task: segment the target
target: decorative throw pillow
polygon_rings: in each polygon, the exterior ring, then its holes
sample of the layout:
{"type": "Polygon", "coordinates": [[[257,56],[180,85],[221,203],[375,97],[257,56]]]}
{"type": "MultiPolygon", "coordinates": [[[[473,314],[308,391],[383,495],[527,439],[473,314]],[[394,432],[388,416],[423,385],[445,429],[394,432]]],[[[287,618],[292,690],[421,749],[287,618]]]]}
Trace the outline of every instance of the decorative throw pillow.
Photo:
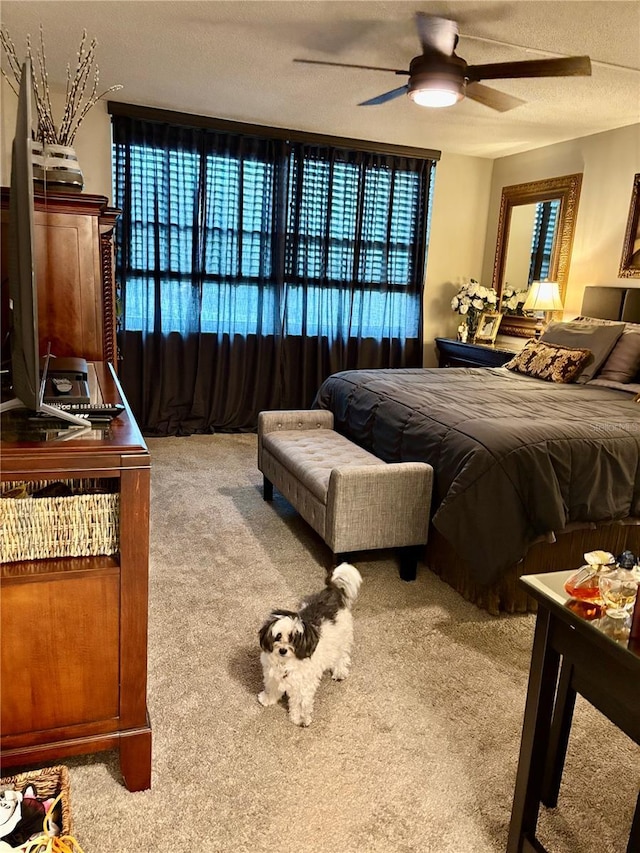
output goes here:
{"type": "Polygon", "coordinates": [[[536,378],[561,383],[568,383],[574,380],[592,357],[591,351],[587,349],[579,349],[553,345],[542,341],[530,340],[516,356],[504,365],[505,368],[536,378]]]}
{"type": "Polygon", "coordinates": [[[625,330],[617,342],[598,373],[597,378],[624,383],[632,382],[640,371],[640,332],[630,331],[625,330]]]}
{"type": "Polygon", "coordinates": [[[590,350],[593,357],[587,362],[577,378],[578,382],[583,383],[592,380],[609,355],[626,327],[624,323],[600,325],[576,322],[551,323],[541,337],[542,341],[560,346],[590,350]]]}

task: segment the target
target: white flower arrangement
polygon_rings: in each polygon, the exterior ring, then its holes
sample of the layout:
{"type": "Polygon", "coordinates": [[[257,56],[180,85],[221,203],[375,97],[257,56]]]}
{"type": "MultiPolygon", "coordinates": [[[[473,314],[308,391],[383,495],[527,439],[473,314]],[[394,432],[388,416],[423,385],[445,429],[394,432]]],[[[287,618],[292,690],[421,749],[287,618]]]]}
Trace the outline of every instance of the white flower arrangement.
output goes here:
{"type": "Polygon", "coordinates": [[[528,295],[528,290],[517,290],[507,283],[503,289],[501,300],[501,313],[508,315],[517,315],[521,316],[524,314],[523,307],[528,295]]]}
{"type": "MultiPolygon", "coordinates": [[[[33,88],[38,122],[36,134],[36,141],[46,144],[56,144],[64,146],[73,146],[76,134],[87,113],[95,104],[109,93],[124,88],[120,85],[111,86],[99,94],[99,70],[95,60],[96,39],[94,37],[87,45],[87,32],[83,31],[77,58],[76,67],[72,75],[71,68],[67,64],[67,80],[65,106],[60,124],[56,126],[51,104],[42,26],[41,25],[39,45],[35,52],[34,60],[30,34],[26,38],[26,56],[31,59],[33,88]]],[[[18,86],[21,79],[22,65],[18,58],[17,51],[4,25],[0,30],[0,43],[6,55],[9,67],[18,86]]],[[[2,74],[17,95],[17,88],[3,69],[2,74]]]]}
{"type": "Polygon", "coordinates": [[[471,279],[465,283],[453,298],[451,304],[452,309],[456,312],[464,316],[476,314],[477,316],[484,311],[494,311],[498,301],[498,296],[496,291],[492,288],[488,288],[480,285],[476,279],[471,279]]]}

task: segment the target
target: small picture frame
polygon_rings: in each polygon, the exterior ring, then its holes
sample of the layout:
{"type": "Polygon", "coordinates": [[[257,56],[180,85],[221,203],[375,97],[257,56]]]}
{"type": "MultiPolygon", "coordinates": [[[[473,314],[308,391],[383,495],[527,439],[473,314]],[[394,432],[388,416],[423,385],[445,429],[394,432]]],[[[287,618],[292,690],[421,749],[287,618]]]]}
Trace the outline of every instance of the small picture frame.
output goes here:
{"type": "Polygon", "coordinates": [[[619,272],[619,277],[627,277],[640,278],[640,172],[634,176],[630,207],[619,272]]]}
{"type": "Polygon", "coordinates": [[[474,341],[482,343],[494,343],[500,324],[503,314],[496,312],[491,312],[485,311],[480,316],[474,341]]]}

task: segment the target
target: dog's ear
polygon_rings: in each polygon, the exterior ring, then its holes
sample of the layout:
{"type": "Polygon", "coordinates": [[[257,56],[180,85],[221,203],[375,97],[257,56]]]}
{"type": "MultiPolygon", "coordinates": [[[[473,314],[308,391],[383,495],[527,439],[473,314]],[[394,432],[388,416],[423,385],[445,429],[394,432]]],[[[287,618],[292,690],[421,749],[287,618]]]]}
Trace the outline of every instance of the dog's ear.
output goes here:
{"type": "Polygon", "coordinates": [[[317,646],[319,641],[319,631],[316,626],[303,620],[299,620],[303,630],[295,632],[291,638],[295,654],[298,659],[310,658],[317,646]]]}
{"type": "Polygon", "coordinates": [[[273,615],[264,623],[259,632],[259,638],[260,646],[265,652],[272,653],[274,646],[274,638],[271,629],[277,620],[277,618],[273,615]]]}

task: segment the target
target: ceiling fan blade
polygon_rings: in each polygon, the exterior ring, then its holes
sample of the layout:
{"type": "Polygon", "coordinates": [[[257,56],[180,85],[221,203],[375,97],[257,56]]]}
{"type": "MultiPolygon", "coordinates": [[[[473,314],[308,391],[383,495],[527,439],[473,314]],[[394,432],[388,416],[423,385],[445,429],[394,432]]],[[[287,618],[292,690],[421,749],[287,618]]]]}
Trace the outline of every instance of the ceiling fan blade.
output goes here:
{"type": "Polygon", "coordinates": [[[418,11],[415,15],[415,23],[424,53],[435,52],[449,56],[453,53],[458,37],[458,26],[455,21],[423,13],[418,11]]]}
{"type": "Polygon", "coordinates": [[[294,58],[293,61],[299,63],[350,68],[391,72],[397,74],[409,74],[408,70],[374,66],[333,62],[328,61],[294,58]]]}
{"type": "MultiPolygon", "coordinates": [[[[461,33],[460,38],[464,40],[470,40],[499,45],[504,47],[515,48],[531,53],[535,53],[547,56],[565,57],[565,54],[547,49],[539,49],[523,44],[501,40],[489,37],[476,35],[472,35],[468,33],[461,33]]],[[[640,68],[623,64],[603,61],[590,57],[591,64],[599,66],[640,73],[640,68]]],[[[485,20],[485,10],[483,7],[483,20],[485,20]]]]}
{"type": "Polygon", "coordinates": [[[476,82],[480,80],[569,76],[589,76],[591,72],[591,64],[588,56],[571,57],[507,62],[468,66],[466,73],[467,78],[472,82],[476,82]]]}
{"type": "Polygon", "coordinates": [[[468,98],[500,112],[505,112],[515,108],[527,102],[526,101],[486,86],[477,82],[467,84],[465,93],[468,98]]]}
{"type": "Polygon", "coordinates": [[[368,106],[379,105],[387,102],[407,93],[408,89],[407,85],[389,91],[378,96],[370,99],[364,102],[359,103],[358,106],[368,106]]]}

